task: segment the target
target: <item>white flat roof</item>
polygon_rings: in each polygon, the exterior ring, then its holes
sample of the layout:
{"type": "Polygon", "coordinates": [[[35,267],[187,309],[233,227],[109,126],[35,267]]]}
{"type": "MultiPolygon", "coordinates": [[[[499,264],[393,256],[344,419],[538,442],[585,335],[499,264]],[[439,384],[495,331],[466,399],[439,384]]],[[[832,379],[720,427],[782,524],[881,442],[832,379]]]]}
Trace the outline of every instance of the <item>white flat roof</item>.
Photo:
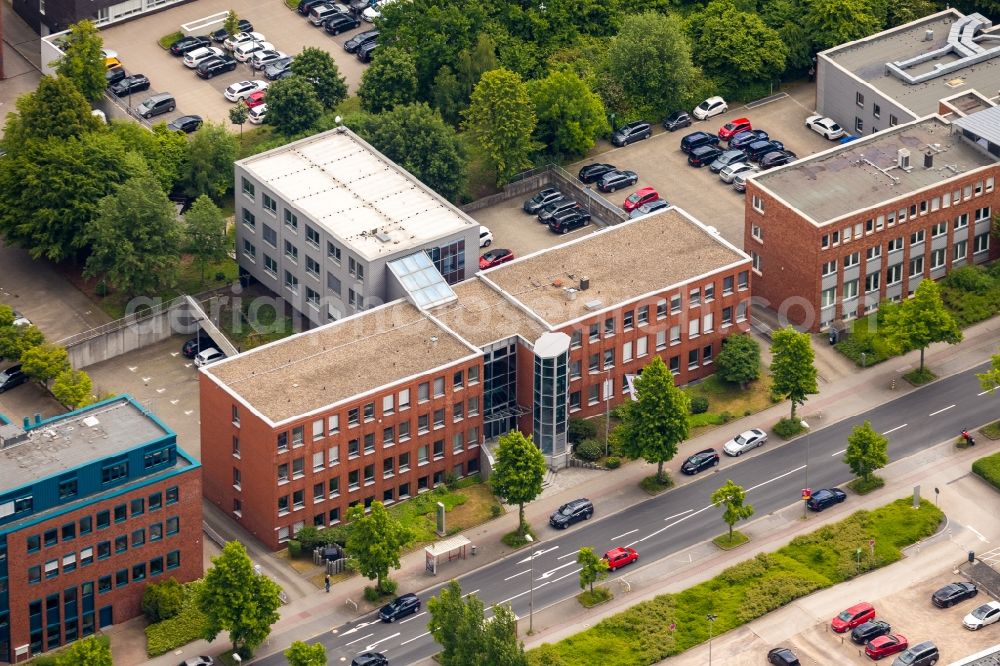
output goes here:
{"type": "Polygon", "coordinates": [[[276,198],[298,211],[300,215],[339,239],[366,260],[396,255],[469,229],[478,230],[479,224],[380,153],[347,128],[328,131],[237,162],[276,198]]]}

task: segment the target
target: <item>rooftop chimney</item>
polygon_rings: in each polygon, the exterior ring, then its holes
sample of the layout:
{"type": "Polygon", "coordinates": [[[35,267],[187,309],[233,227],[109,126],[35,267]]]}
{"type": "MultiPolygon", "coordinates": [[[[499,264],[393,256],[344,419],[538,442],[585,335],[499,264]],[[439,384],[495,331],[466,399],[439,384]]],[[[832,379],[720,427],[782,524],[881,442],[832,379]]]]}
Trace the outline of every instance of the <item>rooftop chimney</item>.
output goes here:
{"type": "Polygon", "coordinates": [[[589,289],[590,283],[589,277],[585,276],[581,276],[580,281],[580,290],[583,291],[589,289]]]}
{"type": "Polygon", "coordinates": [[[933,41],[934,36],[934,32],[933,29],[926,29],[923,42],[924,41],[928,42],[933,41]]]}
{"type": "Polygon", "coordinates": [[[934,159],[934,155],[932,151],[927,151],[924,156],[924,167],[928,169],[933,168],[934,159]]]}

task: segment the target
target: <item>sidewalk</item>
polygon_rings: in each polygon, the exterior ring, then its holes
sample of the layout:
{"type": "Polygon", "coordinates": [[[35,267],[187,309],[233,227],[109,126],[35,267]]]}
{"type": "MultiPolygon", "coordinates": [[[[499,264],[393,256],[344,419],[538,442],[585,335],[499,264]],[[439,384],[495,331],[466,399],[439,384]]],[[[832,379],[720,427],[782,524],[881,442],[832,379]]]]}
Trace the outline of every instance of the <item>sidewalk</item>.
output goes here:
{"type": "MultiPolygon", "coordinates": [[[[641,583],[645,569],[674,572],[685,564],[692,570],[684,579],[671,578],[671,586],[653,585],[641,594],[618,594],[614,601],[592,611],[583,611],[574,600],[535,612],[536,635],[524,638],[528,647],[567,636],[643,598],[668,591],[676,585],[687,586],[761,550],[771,550],[802,528],[799,520],[791,520],[785,511],[763,517],[743,529],[754,538],[753,547],[724,554],[702,544],[668,562],[638,570],[634,577],[641,583]]],[[[655,468],[636,460],[613,472],[575,469],[561,471],[540,498],[526,507],[526,517],[544,540],[554,534],[546,520],[553,507],[584,494],[595,502],[602,519],[650,497],[636,485],[655,468]],[[568,476],[579,484],[566,482],[568,476]]],[[[817,429],[915,390],[900,377],[916,365],[918,351],[820,385],[820,395],[811,396],[799,413],[817,429]]],[[[281,619],[273,626],[270,640],[257,651],[260,657],[284,650],[292,641],[309,639],[375,608],[362,600],[362,589],[369,581],[357,576],[336,585],[328,595],[321,590],[296,600],[281,609],[281,619]]],[[[414,551],[401,558],[401,568],[392,574],[401,591],[416,591],[502,559],[515,552],[500,543],[500,537],[516,528],[517,515],[516,510],[464,533],[478,548],[477,555],[445,565],[437,578],[425,573],[423,551],[414,551]]],[[[926,362],[940,378],[985,362],[1000,344],[1000,317],[966,329],[964,342],[959,346],[934,345],[926,353],[926,362]]],[[[678,485],[692,480],[677,473],[680,462],[694,451],[723,442],[751,426],[770,427],[790,411],[786,401],[750,417],[736,420],[683,444],[675,460],[667,466],[678,485]]],[[[869,503],[876,505],[907,493],[913,477],[925,477],[928,451],[891,465],[886,471],[887,487],[849,506],[851,511],[869,503]]],[[[174,653],[148,661],[156,666],[173,666],[178,660],[200,654],[218,655],[229,648],[221,637],[211,644],[199,640],[174,653]]],[[[967,468],[972,459],[983,454],[983,446],[954,456],[946,446],[949,462],[967,468]]],[[[843,516],[839,511],[829,511],[811,521],[810,528],[843,516]]],[[[817,349],[830,365],[837,361],[817,349]]],[[[122,666],[138,663],[115,660],[122,666]]]]}

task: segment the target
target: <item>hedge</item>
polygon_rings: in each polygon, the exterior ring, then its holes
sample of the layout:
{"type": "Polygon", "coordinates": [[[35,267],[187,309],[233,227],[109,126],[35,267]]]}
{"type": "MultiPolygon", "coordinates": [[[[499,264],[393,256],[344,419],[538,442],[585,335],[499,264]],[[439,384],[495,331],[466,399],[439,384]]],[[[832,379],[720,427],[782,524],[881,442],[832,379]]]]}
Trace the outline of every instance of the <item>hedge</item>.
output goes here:
{"type": "Polygon", "coordinates": [[[999,453],[977,459],[972,466],[971,470],[1000,491],[1000,453],[999,453]]]}
{"type": "Polygon", "coordinates": [[[204,614],[198,609],[197,602],[198,591],[202,581],[193,581],[185,585],[185,598],[180,613],[175,617],[147,626],[145,630],[147,639],[147,656],[154,657],[166,653],[203,637],[208,621],[204,614]]]}

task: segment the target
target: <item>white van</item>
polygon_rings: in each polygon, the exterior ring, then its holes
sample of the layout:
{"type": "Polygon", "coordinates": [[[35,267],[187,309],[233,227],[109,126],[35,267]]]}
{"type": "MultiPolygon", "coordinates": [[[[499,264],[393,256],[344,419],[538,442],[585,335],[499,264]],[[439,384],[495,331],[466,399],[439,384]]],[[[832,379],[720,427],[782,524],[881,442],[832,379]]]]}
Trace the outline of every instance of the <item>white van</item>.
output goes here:
{"type": "Polygon", "coordinates": [[[201,351],[195,356],[194,361],[195,365],[199,367],[203,367],[226,358],[225,354],[213,347],[210,347],[201,351]]]}

